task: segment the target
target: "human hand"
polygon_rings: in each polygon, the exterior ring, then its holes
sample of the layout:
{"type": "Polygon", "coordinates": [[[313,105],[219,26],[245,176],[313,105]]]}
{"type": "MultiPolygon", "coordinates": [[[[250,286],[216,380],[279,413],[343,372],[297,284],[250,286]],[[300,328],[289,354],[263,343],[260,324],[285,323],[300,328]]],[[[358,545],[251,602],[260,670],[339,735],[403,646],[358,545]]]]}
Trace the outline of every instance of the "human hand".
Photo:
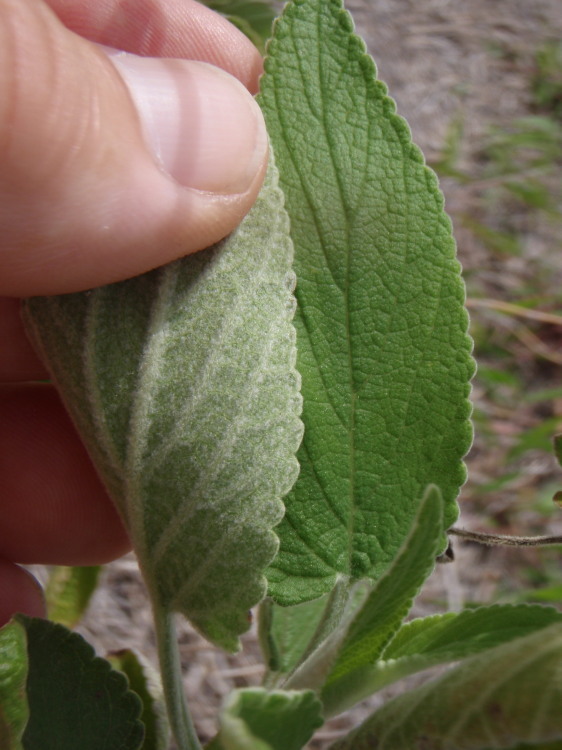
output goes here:
{"type": "Polygon", "coordinates": [[[256,50],[232,25],[192,0],[97,0],[0,0],[0,296],[0,490],[0,625],[16,611],[41,615],[45,611],[39,585],[16,563],[88,565],[109,561],[129,550],[127,535],[53,387],[32,382],[49,377],[28,343],[20,321],[18,297],[76,291],[133,276],[215,242],[235,228],[256,199],[267,165],[267,139],[260,111],[248,92],[256,92],[262,62],[256,50]],[[92,41],[113,48],[104,52],[92,41]]]}

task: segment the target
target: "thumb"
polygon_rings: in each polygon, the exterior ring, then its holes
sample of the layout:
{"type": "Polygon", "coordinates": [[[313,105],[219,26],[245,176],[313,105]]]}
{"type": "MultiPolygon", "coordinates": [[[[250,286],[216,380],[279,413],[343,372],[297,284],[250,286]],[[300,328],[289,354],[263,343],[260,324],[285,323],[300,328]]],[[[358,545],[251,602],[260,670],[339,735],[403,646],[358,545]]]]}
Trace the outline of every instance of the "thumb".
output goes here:
{"type": "Polygon", "coordinates": [[[260,109],[242,84],[221,70],[204,63],[181,60],[144,58],[99,48],[66,29],[48,7],[36,0],[0,0],[0,295],[25,296],[76,291],[132,276],[214,243],[233,230],[253,204],[262,182],[267,158],[267,137],[260,109]]]}

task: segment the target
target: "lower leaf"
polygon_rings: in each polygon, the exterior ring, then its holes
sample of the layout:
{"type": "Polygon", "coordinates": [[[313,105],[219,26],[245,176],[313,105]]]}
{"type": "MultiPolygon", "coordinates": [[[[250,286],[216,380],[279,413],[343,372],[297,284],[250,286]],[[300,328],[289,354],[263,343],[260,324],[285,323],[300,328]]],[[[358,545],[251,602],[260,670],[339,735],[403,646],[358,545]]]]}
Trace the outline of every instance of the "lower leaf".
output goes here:
{"type": "Polygon", "coordinates": [[[114,748],[121,750],[141,750],[144,731],[139,718],[141,706],[138,696],[129,690],[125,676],[111,669],[107,661],[95,656],[93,649],[82,637],[60,625],[41,619],[18,615],[13,622],[23,629],[27,637],[26,663],[29,668],[26,687],[29,704],[29,719],[23,737],[23,747],[27,750],[94,750],[114,748]]]}
{"type": "Polygon", "coordinates": [[[454,613],[448,613],[414,620],[403,625],[377,662],[356,670],[325,689],[322,696],[327,714],[341,712],[393,682],[436,665],[458,661],[551,625],[556,622],[562,624],[562,614],[552,607],[521,605],[497,605],[454,613]]]}
{"type": "Polygon", "coordinates": [[[332,745],[330,750],[419,750],[496,750],[515,747],[522,743],[536,747],[554,748],[562,746],[562,625],[555,624],[524,637],[517,639],[473,657],[442,677],[391,701],[345,738],[332,745]]]}
{"type": "Polygon", "coordinates": [[[311,737],[316,728],[322,725],[321,704],[312,691],[276,691],[268,692],[262,689],[252,688],[236,691],[230,695],[221,713],[219,734],[208,746],[207,750],[301,750],[311,737]]]}
{"type": "Polygon", "coordinates": [[[22,750],[21,740],[29,715],[28,701],[26,695],[26,684],[28,667],[27,654],[27,642],[25,630],[19,623],[12,621],[3,627],[0,631],[0,749],[5,750],[22,750]]]}
{"type": "Polygon", "coordinates": [[[107,659],[113,668],[125,674],[131,687],[141,700],[143,708],[140,718],[145,728],[144,738],[141,750],[166,750],[169,745],[170,732],[166,714],[162,684],[159,676],[146,661],[133,651],[129,649],[125,649],[107,655],[107,659]]]}

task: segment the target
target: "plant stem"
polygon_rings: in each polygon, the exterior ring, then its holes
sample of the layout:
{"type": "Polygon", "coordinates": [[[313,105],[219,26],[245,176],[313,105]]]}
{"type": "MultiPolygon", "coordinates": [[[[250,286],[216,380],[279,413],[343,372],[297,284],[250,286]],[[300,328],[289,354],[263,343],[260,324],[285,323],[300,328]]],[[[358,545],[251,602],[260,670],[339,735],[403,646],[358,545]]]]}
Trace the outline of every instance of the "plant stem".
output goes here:
{"type": "Polygon", "coordinates": [[[562,545],[562,536],[516,536],[502,535],[470,531],[454,527],[448,530],[447,534],[452,534],[471,541],[490,546],[512,546],[519,547],[542,546],[555,546],[562,545]]]}
{"type": "Polygon", "coordinates": [[[188,707],[182,682],[181,667],[176,633],[173,618],[173,614],[163,609],[159,604],[154,604],[153,608],[161,675],[170,726],[179,750],[203,750],[198,739],[188,707]]]}
{"type": "MultiPolygon", "coordinates": [[[[336,583],[327,601],[324,611],[313,636],[298,664],[288,676],[283,686],[284,689],[309,689],[318,690],[323,684],[336,657],[337,650],[347,631],[342,625],[346,618],[346,610],[354,595],[354,591],[347,578],[342,576],[336,583]]],[[[347,613],[349,619],[355,610],[347,613]]]]}

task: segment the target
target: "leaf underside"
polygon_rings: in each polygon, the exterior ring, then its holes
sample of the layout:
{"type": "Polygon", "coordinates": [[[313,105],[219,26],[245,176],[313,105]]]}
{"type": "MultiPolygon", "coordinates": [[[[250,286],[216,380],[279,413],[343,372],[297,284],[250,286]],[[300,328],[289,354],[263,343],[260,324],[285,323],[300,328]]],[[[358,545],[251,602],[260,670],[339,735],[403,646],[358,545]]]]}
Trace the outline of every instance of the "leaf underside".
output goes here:
{"type": "Polygon", "coordinates": [[[248,610],[262,598],[267,587],[263,572],[279,546],[272,528],[283,516],[282,498],[292,486],[299,468],[294,456],[301,438],[299,376],[295,369],[295,336],[291,320],[294,313],[292,251],[282,194],[277,185],[274,164],[255,207],[232,235],[216,246],[134,279],[81,293],[29,300],[24,311],[28,326],[125,521],[154,602],[165,609],[183,612],[208,639],[226,648],[237,648],[237,635],[249,628],[248,610]]]}
{"type": "Polygon", "coordinates": [[[376,71],[339,0],[294,0],[274,26],[259,97],[275,152],[295,247],[298,368],[302,376],[304,439],[298,456],[301,466],[300,477],[286,500],[286,515],[278,530],[281,549],[268,573],[270,595],[285,606],[326,594],[340,575],[353,580],[378,577],[389,567],[407,535],[426,486],[438,485],[445,503],[445,529],[457,518],[456,496],[465,478],[464,457],[471,443],[469,383],[473,370],[462,283],[449,221],[435,175],[425,166],[421,152],[411,141],[409,129],[376,76],[376,71]]]}

